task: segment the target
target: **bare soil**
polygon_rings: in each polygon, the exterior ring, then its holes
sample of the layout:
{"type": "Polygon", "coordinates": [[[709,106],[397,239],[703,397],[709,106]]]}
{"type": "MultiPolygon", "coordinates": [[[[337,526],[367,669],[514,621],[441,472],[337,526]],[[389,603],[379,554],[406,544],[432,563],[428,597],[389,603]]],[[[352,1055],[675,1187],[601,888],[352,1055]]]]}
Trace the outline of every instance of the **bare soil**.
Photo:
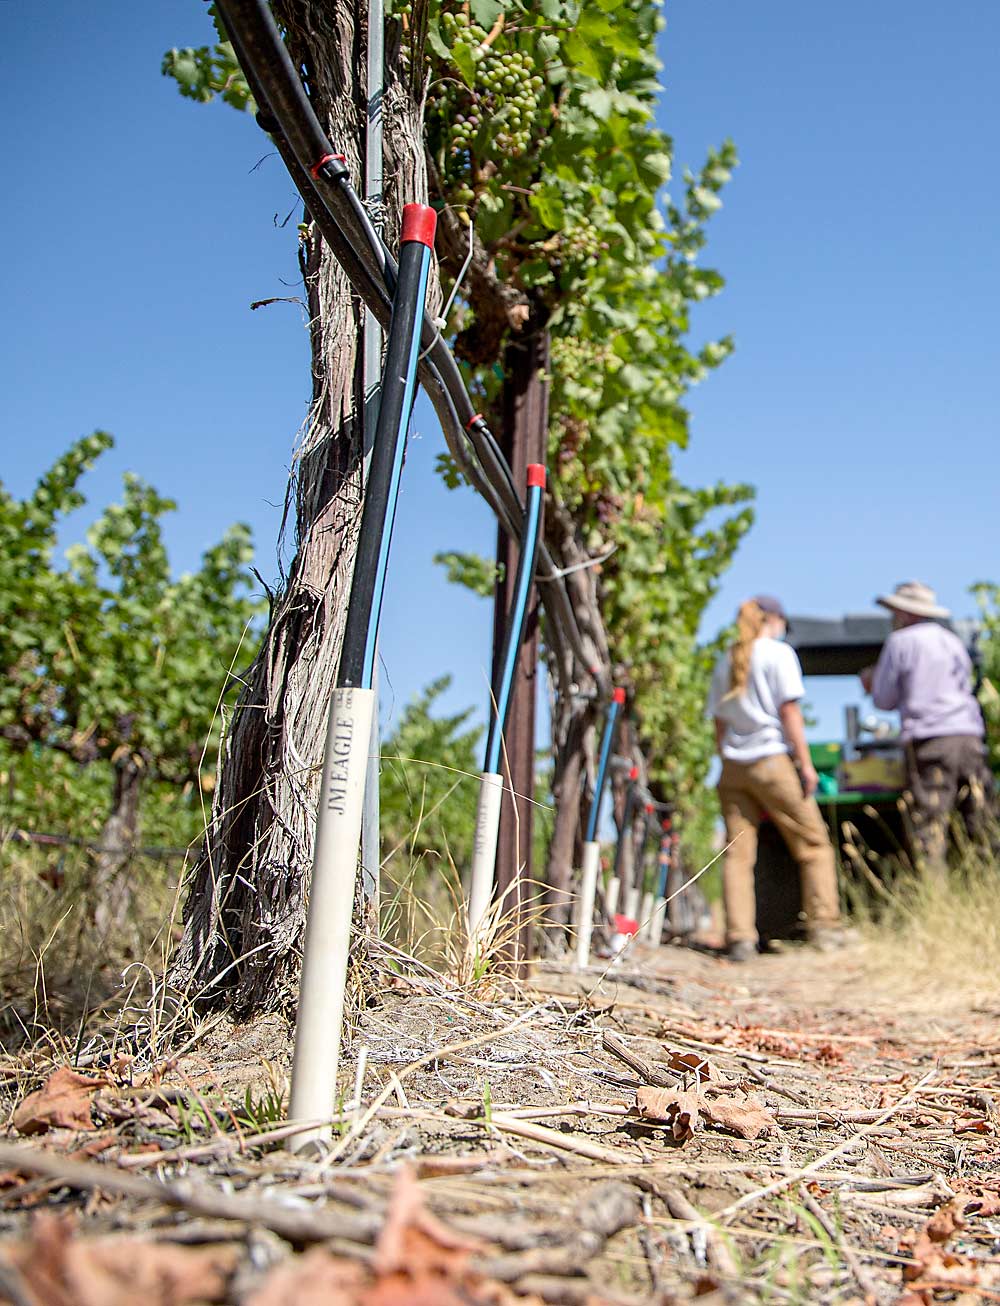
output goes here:
{"type": "Polygon", "coordinates": [[[377,998],[359,1014],[343,1061],[344,1102],[332,1157],[309,1161],[282,1149],[280,1113],[260,1106],[288,1071],[289,1030],[277,1017],[238,1029],[216,1024],[182,1057],[148,1065],[141,1054],[83,1068],[85,1111],[73,1128],[34,1119],[24,1097],[48,1080],[54,1065],[40,1056],[5,1064],[8,1107],[27,1139],[10,1122],[0,1155],[0,1300],[34,1304],[144,1301],[166,1306],[189,1302],[330,1302],[340,1306],[467,1302],[886,1302],[1000,1300],[1000,995],[978,1006],[929,981],[918,993],[881,972],[870,944],[827,955],[799,947],[740,966],[691,948],[637,948],[612,969],[542,964],[526,985],[469,993],[420,968],[403,977],[380,973],[377,998]],[[351,1101],[358,1058],[366,1062],[360,1105],[351,1101]],[[44,1258],[57,1267],[47,1281],[35,1272],[44,1258]]]}

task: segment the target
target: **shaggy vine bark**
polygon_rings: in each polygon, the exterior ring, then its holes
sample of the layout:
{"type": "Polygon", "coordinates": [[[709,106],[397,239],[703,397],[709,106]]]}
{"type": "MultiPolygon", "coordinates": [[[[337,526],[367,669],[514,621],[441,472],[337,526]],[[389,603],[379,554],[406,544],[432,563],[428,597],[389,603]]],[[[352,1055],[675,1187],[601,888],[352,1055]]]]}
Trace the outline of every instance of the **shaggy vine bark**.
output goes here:
{"type": "MultiPolygon", "coordinates": [[[[309,304],[312,357],[312,407],[286,497],[294,519],[296,553],[278,594],[273,597],[268,628],[227,729],[210,826],[191,880],[181,941],[173,964],[172,981],[209,1005],[225,1005],[245,1013],[280,1006],[290,993],[298,971],[312,853],[316,800],[330,695],[335,683],[360,520],[364,398],[358,360],[363,311],[334,259],[310,224],[303,234],[300,259],[309,304]]],[[[320,0],[277,0],[273,8],[320,117],[358,177],[366,113],[364,3],[329,5],[320,0]]],[[[386,49],[386,232],[393,242],[404,202],[426,199],[426,176],[423,164],[421,87],[410,85],[397,49],[386,49]]]]}

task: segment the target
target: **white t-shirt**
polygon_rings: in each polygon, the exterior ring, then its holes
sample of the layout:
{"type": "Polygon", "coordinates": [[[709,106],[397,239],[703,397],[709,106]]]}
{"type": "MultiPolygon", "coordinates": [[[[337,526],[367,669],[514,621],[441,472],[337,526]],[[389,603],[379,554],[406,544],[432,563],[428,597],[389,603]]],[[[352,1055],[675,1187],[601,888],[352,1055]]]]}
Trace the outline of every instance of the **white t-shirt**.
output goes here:
{"type": "Polygon", "coordinates": [[[730,687],[730,663],[728,653],[719,660],[714,672],[708,706],[708,715],[722,720],[726,726],[721,752],[724,758],[741,762],[748,762],[790,751],[781,726],[779,710],[784,703],[801,699],[805,695],[801,669],[796,653],[789,645],[768,637],[760,637],[753,643],[747,687],[740,695],[727,697],[730,687]]]}

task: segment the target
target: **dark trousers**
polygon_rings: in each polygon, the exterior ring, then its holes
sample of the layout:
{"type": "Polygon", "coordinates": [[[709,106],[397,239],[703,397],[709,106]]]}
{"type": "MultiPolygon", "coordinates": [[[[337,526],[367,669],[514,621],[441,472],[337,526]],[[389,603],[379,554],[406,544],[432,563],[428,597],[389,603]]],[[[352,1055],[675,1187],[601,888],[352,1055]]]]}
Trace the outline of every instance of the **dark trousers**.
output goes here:
{"type": "Polygon", "coordinates": [[[959,814],[970,841],[983,842],[989,833],[988,824],[994,798],[994,779],[988,764],[984,740],[974,736],[943,736],[912,741],[906,747],[907,777],[916,849],[931,864],[941,866],[945,861],[949,831],[953,814],[959,814]]]}

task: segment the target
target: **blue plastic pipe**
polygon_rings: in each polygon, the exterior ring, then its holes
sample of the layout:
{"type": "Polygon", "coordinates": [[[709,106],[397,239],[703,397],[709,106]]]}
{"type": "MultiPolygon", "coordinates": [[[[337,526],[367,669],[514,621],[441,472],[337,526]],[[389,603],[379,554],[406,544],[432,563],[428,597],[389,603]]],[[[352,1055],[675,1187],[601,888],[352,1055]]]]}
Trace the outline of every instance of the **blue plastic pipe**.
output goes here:
{"type": "Polygon", "coordinates": [[[625,689],[616,687],[609,704],[602,737],[594,792],[586,829],[585,842],[595,841],[601,804],[608,771],[617,720],[625,701],[625,689]]]}

